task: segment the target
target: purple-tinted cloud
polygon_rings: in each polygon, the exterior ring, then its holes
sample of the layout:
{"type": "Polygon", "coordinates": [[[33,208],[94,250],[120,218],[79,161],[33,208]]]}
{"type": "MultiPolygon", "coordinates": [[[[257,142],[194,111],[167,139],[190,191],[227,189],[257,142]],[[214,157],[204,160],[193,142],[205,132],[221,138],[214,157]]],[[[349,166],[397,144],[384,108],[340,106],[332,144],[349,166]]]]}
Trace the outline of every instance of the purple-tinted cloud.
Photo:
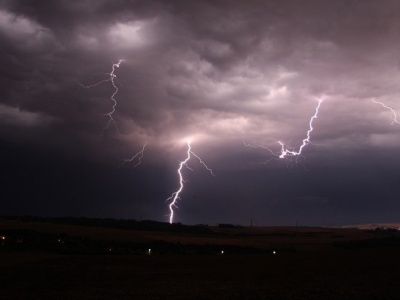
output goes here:
{"type": "MultiPolygon", "coordinates": [[[[0,122],[0,137],[7,143],[27,144],[86,161],[113,166],[148,144],[144,161],[160,168],[173,168],[183,155],[186,138],[191,137],[196,152],[211,162],[216,173],[243,172],[243,178],[232,176],[232,182],[241,182],[245,196],[253,181],[248,172],[271,172],[296,166],[296,161],[273,161],[265,166],[258,164],[275,157],[268,151],[244,147],[243,141],[256,145],[262,145],[279,154],[279,140],[295,148],[299,147],[308,129],[310,119],[320,98],[325,97],[310,140],[295,169],[301,172],[314,169],[322,161],[343,162],[353,170],[360,170],[351,162],[381,159],[385,174],[397,174],[390,159],[399,149],[400,126],[392,123],[392,113],[372,101],[380,101],[400,113],[399,96],[399,2],[391,1],[277,1],[80,1],[76,4],[65,1],[38,2],[29,0],[9,1],[0,2],[1,73],[0,122]],[[113,88],[109,82],[89,89],[81,88],[108,78],[112,64],[124,59],[116,73],[119,90],[114,118],[121,133],[112,128],[101,132],[108,119],[103,115],[110,111],[113,88]]],[[[299,195],[282,195],[282,199],[306,199],[312,195],[318,199],[331,199],[332,191],[322,191],[317,195],[310,191],[298,191],[299,195]]],[[[258,203],[281,198],[275,194],[262,201],[265,190],[258,188],[251,201],[258,203]]],[[[212,198],[226,190],[231,197],[227,187],[222,184],[207,197],[212,198]]],[[[388,184],[393,196],[399,195],[399,189],[388,184]]],[[[330,171],[331,164],[324,170],[317,168],[320,176],[330,171]]],[[[329,181],[323,179],[320,185],[329,186],[329,181]]],[[[290,210],[291,202],[282,201],[290,210]]]]}

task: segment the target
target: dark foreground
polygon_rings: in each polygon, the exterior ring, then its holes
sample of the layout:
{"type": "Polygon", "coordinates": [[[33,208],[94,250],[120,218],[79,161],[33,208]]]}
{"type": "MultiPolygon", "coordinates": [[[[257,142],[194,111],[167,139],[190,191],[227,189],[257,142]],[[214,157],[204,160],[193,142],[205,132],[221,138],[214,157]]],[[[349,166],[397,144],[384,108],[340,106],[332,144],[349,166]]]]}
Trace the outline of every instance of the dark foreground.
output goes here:
{"type": "Polygon", "coordinates": [[[336,228],[288,227],[240,227],[227,224],[218,227],[198,226],[117,220],[77,219],[47,219],[9,220],[0,220],[0,299],[170,299],[219,299],[304,299],[308,300],[351,299],[400,299],[400,230],[391,229],[365,230],[336,228]]]}
{"type": "Polygon", "coordinates": [[[132,255],[128,256],[116,255],[68,255],[31,253],[0,253],[0,299],[219,299],[365,299],[400,299],[400,250],[396,249],[342,249],[323,251],[306,251],[271,254],[233,255],[156,255],[144,256],[132,255]]]}

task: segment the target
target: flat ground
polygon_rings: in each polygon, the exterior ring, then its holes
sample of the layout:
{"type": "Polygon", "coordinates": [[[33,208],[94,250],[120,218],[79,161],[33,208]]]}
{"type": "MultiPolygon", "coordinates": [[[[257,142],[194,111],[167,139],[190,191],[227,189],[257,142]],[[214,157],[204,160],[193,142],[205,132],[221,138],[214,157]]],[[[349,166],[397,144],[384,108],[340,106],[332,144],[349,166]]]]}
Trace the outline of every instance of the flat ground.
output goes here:
{"type": "Polygon", "coordinates": [[[190,255],[176,256],[172,255],[154,256],[73,256],[17,254],[1,256],[0,283],[1,290],[0,299],[220,299],[396,299],[400,299],[400,269],[399,250],[356,250],[285,253],[274,255],[240,255],[228,256],[190,255]]]}
{"type": "MultiPolygon", "coordinates": [[[[312,228],[292,229],[279,228],[271,229],[256,229],[264,233],[253,234],[254,229],[242,229],[239,235],[230,229],[225,233],[233,236],[221,236],[228,241],[239,241],[243,238],[246,246],[252,241],[261,245],[267,245],[268,235],[271,240],[270,244],[279,237],[279,245],[293,245],[297,251],[278,251],[275,255],[271,252],[255,254],[176,255],[171,254],[163,255],[69,255],[37,251],[0,251],[0,299],[195,299],[366,299],[400,299],[400,248],[396,246],[379,246],[379,241],[372,244],[360,244],[356,247],[331,247],[333,240],[357,241],[366,240],[369,235],[365,232],[334,230],[312,228]],[[293,230],[302,232],[298,235],[293,235],[293,230]],[[301,235],[304,239],[304,248],[301,243],[301,235]]],[[[131,233],[131,237],[137,235],[147,238],[142,232],[131,233]]],[[[88,229],[80,227],[79,234],[88,229]]],[[[180,237],[180,242],[184,241],[182,235],[171,235],[180,237]]],[[[100,228],[94,228],[94,232],[101,232],[100,228]]],[[[190,241],[199,237],[188,237],[190,241]]],[[[47,226],[53,230],[55,226],[47,226]]]]}

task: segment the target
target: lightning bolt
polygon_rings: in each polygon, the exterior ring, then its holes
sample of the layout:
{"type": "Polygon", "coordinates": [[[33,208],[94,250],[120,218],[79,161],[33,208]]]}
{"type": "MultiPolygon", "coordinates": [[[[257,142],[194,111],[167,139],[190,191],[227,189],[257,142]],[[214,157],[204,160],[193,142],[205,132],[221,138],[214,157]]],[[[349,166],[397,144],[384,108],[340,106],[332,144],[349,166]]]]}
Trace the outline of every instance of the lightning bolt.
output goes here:
{"type": "MultiPolygon", "coordinates": [[[[321,99],[319,99],[317,107],[316,107],[314,115],[311,118],[309,122],[309,128],[306,134],[306,136],[303,140],[302,143],[297,151],[288,148],[283,142],[279,141],[277,142],[281,145],[280,153],[278,154],[274,152],[269,148],[261,145],[257,146],[252,145],[245,142],[243,142],[245,146],[255,148],[260,148],[266,150],[268,150],[272,155],[277,157],[281,159],[292,156],[299,156],[307,145],[310,144],[311,134],[314,129],[313,126],[313,122],[316,118],[317,119],[320,107],[323,101],[322,97],[321,99]]],[[[271,160],[267,160],[265,163],[269,162],[271,160]]]]}
{"type": "Polygon", "coordinates": [[[166,201],[166,202],[171,201],[169,205],[168,204],[170,212],[169,219],[170,224],[174,223],[173,222],[174,216],[174,208],[177,207],[176,204],[179,199],[180,201],[180,195],[184,187],[184,185],[185,181],[183,177],[182,172],[183,167],[185,167],[193,171],[187,164],[191,158],[192,156],[198,159],[199,161],[205,168],[208,172],[209,171],[214,177],[215,175],[211,169],[204,163],[202,159],[191,150],[191,142],[189,139],[187,142],[187,147],[186,158],[182,161],[179,164],[177,171],[179,179],[179,186],[178,190],[171,195],[166,201]]]}
{"type": "Polygon", "coordinates": [[[395,123],[400,125],[400,123],[397,119],[397,115],[395,111],[395,110],[390,107],[389,107],[383,103],[378,101],[373,100],[371,101],[377,104],[379,104],[383,107],[391,111],[393,115],[393,119],[391,123],[391,125],[394,125],[395,123]]]}
{"type": "Polygon", "coordinates": [[[133,166],[136,167],[141,164],[143,158],[144,152],[146,145],[146,143],[145,143],[140,151],[135,154],[130,158],[129,159],[125,159],[121,166],[127,163],[135,161],[136,157],[137,159],[137,163],[133,166]]]}
{"type": "Polygon", "coordinates": [[[298,151],[294,151],[290,150],[280,141],[278,142],[281,146],[281,151],[279,157],[281,159],[286,157],[287,156],[297,156],[301,155],[302,152],[305,146],[306,146],[310,143],[311,133],[313,130],[313,121],[317,118],[321,104],[323,100],[321,99],[320,99],[317,106],[314,114],[311,118],[309,122],[309,130],[307,131],[306,138],[303,139],[301,146],[300,146],[298,151]]]}
{"type": "MultiPolygon", "coordinates": [[[[273,156],[279,157],[280,156],[275,153],[269,148],[265,146],[261,145],[257,145],[257,146],[250,144],[249,144],[244,141],[243,140],[243,144],[247,147],[249,147],[257,149],[259,148],[265,150],[269,151],[273,156]]],[[[263,163],[266,164],[272,160],[274,158],[269,158],[271,159],[268,159],[263,163]]]]}
{"type": "Polygon", "coordinates": [[[117,101],[114,97],[118,94],[119,90],[115,82],[117,78],[115,74],[116,68],[120,68],[120,64],[124,61],[121,58],[117,63],[113,63],[111,71],[108,75],[110,75],[108,79],[101,80],[101,81],[91,85],[85,85],[79,84],[84,88],[92,88],[100,85],[107,82],[111,82],[112,85],[114,89],[114,91],[110,97],[112,103],[112,107],[110,111],[103,115],[108,117],[108,121],[106,126],[105,126],[103,130],[105,130],[109,128],[112,123],[118,132],[119,132],[119,130],[113,117],[114,112],[116,111],[117,101]]]}

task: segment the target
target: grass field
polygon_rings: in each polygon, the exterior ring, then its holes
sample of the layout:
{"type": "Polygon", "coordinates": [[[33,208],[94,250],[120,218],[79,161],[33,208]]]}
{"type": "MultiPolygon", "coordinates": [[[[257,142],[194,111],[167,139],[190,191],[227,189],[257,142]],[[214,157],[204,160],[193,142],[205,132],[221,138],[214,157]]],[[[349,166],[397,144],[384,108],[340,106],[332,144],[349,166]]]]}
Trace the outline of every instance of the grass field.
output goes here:
{"type": "Polygon", "coordinates": [[[140,236],[140,241],[163,238],[169,242],[190,243],[203,243],[218,242],[221,249],[225,244],[250,245],[267,249],[278,249],[275,255],[270,251],[260,254],[238,254],[180,255],[169,254],[163,255],[117,255],[109,254],[67,255],[49,251],[17,251],[4,248],[0,252],[0,299],[206,299],[394,299],[400,299],[400,286],[398,282],[400,277],[400,247],[395,243],[382,243],[387,237],[374,233],[352,229],[308,228],[240,228],[236,229],[212,228],[219,235],[203,236],[188,236],[187,234],[109,229],[94,227],[86,227],[61,224],[32,223],[16,221],[12,223],[0,222],[0,230],[15,228],[58,233],[67,231],[70,236],[89,236],[101,240],[115,239],[133,242],[140,236]],[[333,243],[338,240],[344,241],[344,245],[351,245],[351,247],[336,247],[333,243]],[[281,245],[293,247],[294,251],[279,251],[281,245]]]}

